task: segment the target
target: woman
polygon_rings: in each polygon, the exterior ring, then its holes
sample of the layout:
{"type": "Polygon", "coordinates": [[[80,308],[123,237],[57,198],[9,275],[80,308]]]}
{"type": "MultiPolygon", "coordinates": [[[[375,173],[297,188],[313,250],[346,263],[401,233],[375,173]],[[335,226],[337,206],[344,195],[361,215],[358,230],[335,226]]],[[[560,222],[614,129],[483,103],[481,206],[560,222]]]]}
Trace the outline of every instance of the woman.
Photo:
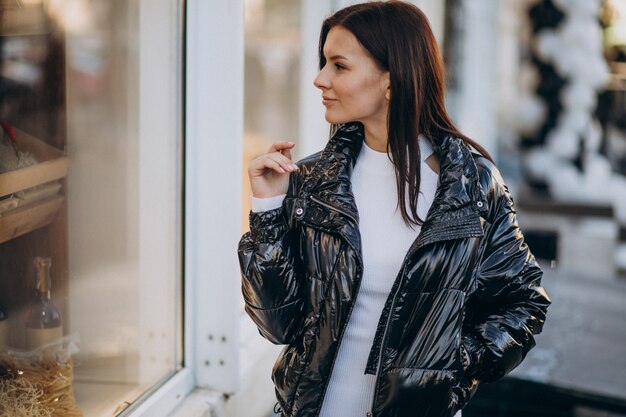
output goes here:
{"type": "Polygon", "coordinates": [[[542,273],[519,231],[510,194],[486,150],[457,130],[445,111],[443,65],[426,16],[415,6],[397,1],[358,4],[339,11],[324,22],[320,39],[320,72],[313,84],[321,90],[326,120],[338,128],[323,151],[293,164],[290,153],[294,143],[275,142],[267,153],[251,161],[248,169],[254,198],[249,229],[238,246],[246,310],[264,336],[274,343],[286,345],[272,372],[282,417],[452,416],[467,404],[481,382],[496,381],[517,366],[534,345],[533,335],[540,333],[550,300],[540,284],[542,273]]]}

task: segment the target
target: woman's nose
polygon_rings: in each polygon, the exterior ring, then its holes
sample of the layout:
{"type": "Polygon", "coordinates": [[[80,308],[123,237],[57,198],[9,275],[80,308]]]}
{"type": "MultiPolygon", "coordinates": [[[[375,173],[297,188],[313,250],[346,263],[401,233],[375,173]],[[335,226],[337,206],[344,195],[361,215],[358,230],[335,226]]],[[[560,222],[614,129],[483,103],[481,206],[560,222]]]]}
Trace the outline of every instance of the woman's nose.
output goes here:
{"type": "Polygon", "coordinates": [[[321,90],[324,90],[330,88],[328,78],[325,74],[324,69],[320,70],[313,82],[314,86],[321,90]]]}

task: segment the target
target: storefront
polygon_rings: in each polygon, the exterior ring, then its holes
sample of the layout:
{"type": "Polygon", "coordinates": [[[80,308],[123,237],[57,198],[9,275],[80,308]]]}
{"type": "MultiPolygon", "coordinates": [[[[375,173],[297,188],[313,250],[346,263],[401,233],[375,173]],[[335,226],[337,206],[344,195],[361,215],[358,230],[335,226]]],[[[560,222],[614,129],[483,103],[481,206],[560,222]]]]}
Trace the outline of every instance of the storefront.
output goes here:
{"type": "Polygon", "coordinates": [[[58,415],[166,415],[196,386],[209,385],[224,392],[235,392],[237,377],[237,264],[233,255],[240,230],[241,134],[243,75],[242,2],[98,1],[0,1],[0,118],[2,125],[0,172],[0,366],[2,415],[12,415],[22,408],[48,406],[58,415]]]}

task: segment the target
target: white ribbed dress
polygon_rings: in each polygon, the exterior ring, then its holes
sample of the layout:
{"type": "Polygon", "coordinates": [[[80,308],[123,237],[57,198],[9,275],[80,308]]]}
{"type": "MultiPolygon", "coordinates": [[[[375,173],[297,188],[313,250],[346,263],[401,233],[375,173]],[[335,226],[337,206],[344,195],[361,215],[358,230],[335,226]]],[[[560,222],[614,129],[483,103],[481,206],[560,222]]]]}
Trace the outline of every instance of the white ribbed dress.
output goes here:
{"type": "MultiPolygon", "coordinates": [[[[403,221],[400,212],[396,209],[397,195],[394,167],[386,154],[372,149],[364,142],[352,173],[351,181],[358,211],[364,268],[361,284],[350,319],[345,330],[323,402],[320,417],[364,417],[371,408],[375,386],[375,375],[365,375],[366,363],[383,307],[408,249],[419,233],[420,228],[410,229],[403,221]]],[[[434,152],[427,139],[420,135],[419,142],[422,159],[421,170],[420,197],[418,201],[418,215],[424,220],[435,195],[438,177],[424,161],[434,152]]],[[[256,212],[280,207],[284,195],[267,199],[252,198],[252,210],[256,212]]],[[[455,417],[461,417],[460,411],[455,417]]]]}

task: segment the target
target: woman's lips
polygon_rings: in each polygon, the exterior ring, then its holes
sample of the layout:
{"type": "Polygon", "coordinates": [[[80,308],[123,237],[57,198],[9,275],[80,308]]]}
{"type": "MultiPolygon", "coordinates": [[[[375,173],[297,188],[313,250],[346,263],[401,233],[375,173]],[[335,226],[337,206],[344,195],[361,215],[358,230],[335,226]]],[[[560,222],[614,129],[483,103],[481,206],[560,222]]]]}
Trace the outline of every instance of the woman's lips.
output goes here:
{"type": "Polygon", "coordinates": [[[336,99],[332,99],[327,97],[322,97],[322,102],[325,106],[330,104],[336,101],[336,99]]]}

